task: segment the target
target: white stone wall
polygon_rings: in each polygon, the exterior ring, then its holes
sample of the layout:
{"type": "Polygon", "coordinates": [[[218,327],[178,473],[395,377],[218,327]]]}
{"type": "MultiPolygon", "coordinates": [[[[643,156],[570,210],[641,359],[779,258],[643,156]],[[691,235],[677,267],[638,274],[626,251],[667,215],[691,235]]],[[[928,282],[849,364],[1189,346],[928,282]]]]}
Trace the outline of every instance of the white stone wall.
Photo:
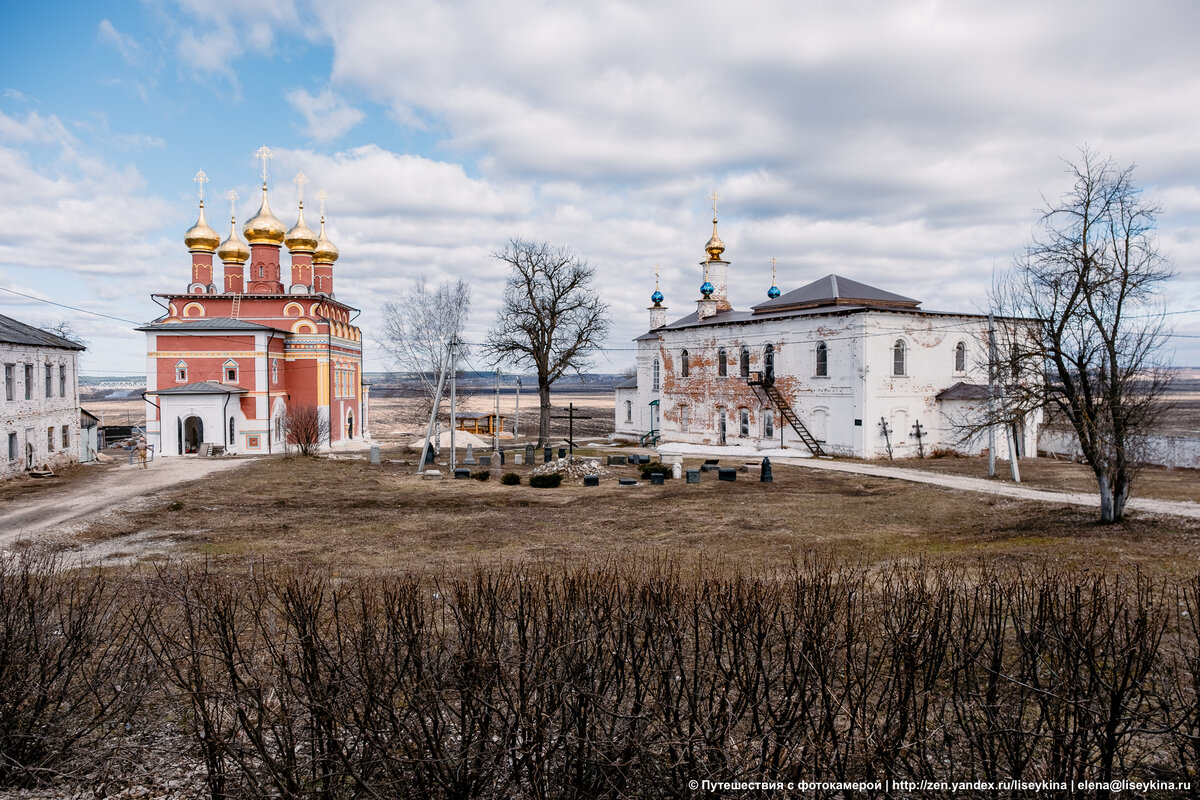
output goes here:
{"type": "Polygon", "coordinates": [[[0,370],[10,364],[13,368],[13,399],[9,401],[4,371],[0,371],[0,478],[22,474],[29,463],[28,448],[32,448],[32,462],[35,467],[47,466],[55,468],[78,462],[79,442],[79,423],[77,351],[55,348],[0,343],[0,370]],[[25,365],[32,365],[31,399],[26,400],[26,378],[25,365]],[[9,459],[10,434],[16,434],[17,459],[9,459]],[[51,391],[47,397],[45,375],[46,364],[52,366],[51,391]],[[65,392],[61,391],[60,367],[66,367],[65,392]],[[68,430],[68,444],[63,445],[61,432],[64,425],[68,430]],[[50,427],[55,430],[51,441],[47,434],[50,427]]]}
{"type": "MultiPolygon", "coordinates": [[[[1149,435],[1135,438],[1145,463],[1172,468],[1200,469],[1200,436],[1164,435],[1149,435]]],[[[1073,430],[1063,430],[1041,429],[1038,441],[1038,448],[1045,452],[1076,459],[1082,458],[1082,453],[1077,436],[1073,430]]]]}

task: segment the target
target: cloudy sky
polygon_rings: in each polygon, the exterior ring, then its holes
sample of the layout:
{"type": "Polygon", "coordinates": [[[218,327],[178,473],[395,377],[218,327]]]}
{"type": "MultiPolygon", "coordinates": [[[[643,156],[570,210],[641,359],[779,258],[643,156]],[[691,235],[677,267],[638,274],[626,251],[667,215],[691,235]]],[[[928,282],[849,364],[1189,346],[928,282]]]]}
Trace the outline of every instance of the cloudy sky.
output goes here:
{"type": "MultiPolygon", "coordinates": [[[[1165,301],[1173,313],[1200,309],[1200,48],[1200,3],[1179,2],[857,2],[489,2],[146,0],[116,4],[10,4],[4,13],[10,36],[0,55],[0,287],[119,318],[88,315],[0,291],[0,312],[38,325],[67,320],[91,344],[83,368],[93,374],[137,373],[144,368],[144,339],[124,320],[147,321],[161,313],[149,294],[185,290],[191,261],[180,239],[197,214],[193,178],[201,168],[209,175],[209,221],[225,235],[230,188],[240,193],[239,224],[257,209],[255,150],[265,142],[273,149],[271,206],[287,225],[294,221],[296,170],[328,193],[329,229],[342,254],[335,271],[338,298],[364,310],[359,321],[370,336],[382,304],[422,275],[435,282],[462,276],[474,287],[471,338],[481,339],[493,320],[506,272],[489,256],[512,237],[535,237],[570,246],[593,264],[615,321],[609,349],[595,367],[616,372],[632,362],[629,339],[645,330],[656,262],[672,316],[692,311],[702,277],[699,261],[711,230],[708,194],[717,188],[733,304],[742,308],[764,300],[775,256],[783,291],[833,272],[921,299],[929,310],[984,311],[987,286],[1029,239],[1040,205],[1068,188],[1064,164],[1084,144],[1136,170],[1147,196],[1163,206],[1159,241],[1179,272],[1165,301]]],[[[1200,313],[1176,313],[1175,363],[1200,366],[1200,313]]],[[[386,369],[380,349],[368,340],[367,370],[386,369]]]]}

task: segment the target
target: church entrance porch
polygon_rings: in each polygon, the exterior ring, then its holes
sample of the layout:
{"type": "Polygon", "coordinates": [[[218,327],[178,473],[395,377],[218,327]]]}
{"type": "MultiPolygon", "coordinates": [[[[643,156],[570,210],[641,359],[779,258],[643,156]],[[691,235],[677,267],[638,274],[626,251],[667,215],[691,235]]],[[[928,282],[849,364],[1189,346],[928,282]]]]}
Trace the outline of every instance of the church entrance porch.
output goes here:
{"type": "Polygon", "coordinates": [[[204,440],[203,425],[203,421],[197,416],[189,416],[182,422],[183,434],[181,444],[181,454],[189,454],[198,452],[200,447],[204,440]]]}

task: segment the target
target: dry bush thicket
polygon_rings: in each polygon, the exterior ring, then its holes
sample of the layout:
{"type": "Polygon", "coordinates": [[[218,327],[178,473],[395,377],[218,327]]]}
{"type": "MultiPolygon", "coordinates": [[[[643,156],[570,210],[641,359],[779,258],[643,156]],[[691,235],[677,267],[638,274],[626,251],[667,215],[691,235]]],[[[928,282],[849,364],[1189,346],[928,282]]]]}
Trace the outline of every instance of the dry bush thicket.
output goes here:
{"type": "Polygon", "coordinates": [[[1200,761],[1200,627],[1200,577],[1176,584],[1048,566],[1040,569],[967,569],[922,563],[869,570],[812,557],[772,573],[729,570],[699,578],[664,563],[621,563],[546,571],[498,567],[431,580],[403,576],[345,581],[317,571],[254,570],[241,578],[194,565],[172,565],[117,581],[94,572],[61,573],[37,561],[4,562],[0,580],[0,786],[16,786],[61,773],[87,776],[112,773],[121,748],[156,746],[125,731],[158,728],[172,734],[203,769],[211,798],[481,797],[486,798],[693,797],[688,781],[913,779],[954,780],[1195,779],[1200,761]]]}

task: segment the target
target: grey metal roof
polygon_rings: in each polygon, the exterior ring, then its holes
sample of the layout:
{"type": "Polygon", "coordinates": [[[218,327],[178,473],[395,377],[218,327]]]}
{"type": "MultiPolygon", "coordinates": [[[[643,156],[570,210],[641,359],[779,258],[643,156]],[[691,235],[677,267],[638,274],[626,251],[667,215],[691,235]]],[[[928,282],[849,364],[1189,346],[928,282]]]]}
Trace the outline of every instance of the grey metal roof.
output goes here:
{"type": "Polygon", "coordinates": [[[238,394],[245,393],[249,390],[240,387],[227,385],[211,381],[189,383],[164,389],[147,392],[147,394],[160,395],[211,394],[238,394]]]}
{"type": "Polygon", "coordinates": [[[622,382],[613,387],[615,389],[637,389],[637,378],[633,377],[622,382]]]}
{"type": "Polygon", "coordinates": [[[935,396],[937,400],[983,400],[989,398],[989,388],[984,385],[958,382],[935,396]]]}
{"type": "Polygon", "coordinates": [[[0,342],[81,351],[87,348],[83,345],[0,314],[0,342]]]}
{"type": "Polygon", "coordinates": [[[142,331],[178,330],[193,331],[216,330],[281,330],[269,326],[240,319],[221,317],[215,317],[177,322],[167,322],[163,321],[150,323],[136,329],[142,331]]]}
{"type": "Polygon", "coordinates": [[[837,275],[830,274],[768,302],[754,306],[753,310],[757,313],[769,310],[800,306],[819,306],[841,304],[863,305],[869,306],[877,303],[892,306],[898,305],[916,308],[921,302],[837,275]]]}

